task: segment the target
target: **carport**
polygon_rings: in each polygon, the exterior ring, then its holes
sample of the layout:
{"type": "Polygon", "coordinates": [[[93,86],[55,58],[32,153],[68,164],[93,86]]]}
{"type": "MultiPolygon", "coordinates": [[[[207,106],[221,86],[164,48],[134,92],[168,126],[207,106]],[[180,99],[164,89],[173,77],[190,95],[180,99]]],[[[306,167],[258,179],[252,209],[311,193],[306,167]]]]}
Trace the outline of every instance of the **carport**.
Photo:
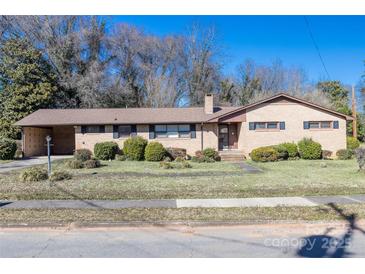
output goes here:
{"type": "Polygon", "coordinates": [[[46,136],[49,135],[52,137],[52,144],[51,151],[52,155],[70,155],[74,153],[75,147],[75,131],[74,126],[23,126],[22,129],[22,149],[25,157],[36,156],[42,156],[47,155],[46,136]]]}

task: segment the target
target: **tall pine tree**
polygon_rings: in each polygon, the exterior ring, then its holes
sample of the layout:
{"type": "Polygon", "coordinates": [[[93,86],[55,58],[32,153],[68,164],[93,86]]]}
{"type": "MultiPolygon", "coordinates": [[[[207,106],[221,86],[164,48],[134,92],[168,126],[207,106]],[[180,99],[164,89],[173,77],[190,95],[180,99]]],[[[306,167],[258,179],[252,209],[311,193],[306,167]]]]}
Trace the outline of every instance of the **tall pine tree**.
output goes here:
{"type": "Polygon", "coordinates": [[[51,67],[47,62],[40,52],[24,39],[18,38],[16,39],[10,39],[1,45],[0,50],[0,136],[11,138],[19,138],[19,129],[12,124],[38,109],[43,108],[50,107],[57,89],[56,75],[52,73],[51,67]]]}

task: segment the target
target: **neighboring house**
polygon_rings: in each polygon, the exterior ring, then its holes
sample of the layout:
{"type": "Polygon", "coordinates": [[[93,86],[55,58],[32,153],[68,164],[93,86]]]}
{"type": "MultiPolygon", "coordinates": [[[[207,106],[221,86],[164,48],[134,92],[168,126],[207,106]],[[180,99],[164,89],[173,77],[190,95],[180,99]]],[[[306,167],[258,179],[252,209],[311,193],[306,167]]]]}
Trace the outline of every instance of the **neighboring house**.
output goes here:
{"type": "Polygon", "coordinates": [[[189,154],[193,155],[195,151],[210,147],[214,148],[220,151],[237,151],[247,156],[253,148],[287,142],[296,142],[305,137],[309,137],[322,144],[323,149],[335,152],[340,149],[346,148],[346,121],[353,118],[340,113],[286,94],[281,93],[267,99],[249,105],[238,107],[213,107],[213,95],[205,95],[205,107],[179,108],[126,108],[104,109],[41,109],[29,115],[15,124],[22,127],[22,143],[25,156],[44,155],[46,152],[45,137],[51,134],[53,141],[53,154],[72,154],[75,149],[86,148],[92,150],[97,142],[116,141],[122,148],[124,140],[132,136],[139,135],[150,141],[158,141],[166,147],[174,147],[185,148],[189,154]]]}

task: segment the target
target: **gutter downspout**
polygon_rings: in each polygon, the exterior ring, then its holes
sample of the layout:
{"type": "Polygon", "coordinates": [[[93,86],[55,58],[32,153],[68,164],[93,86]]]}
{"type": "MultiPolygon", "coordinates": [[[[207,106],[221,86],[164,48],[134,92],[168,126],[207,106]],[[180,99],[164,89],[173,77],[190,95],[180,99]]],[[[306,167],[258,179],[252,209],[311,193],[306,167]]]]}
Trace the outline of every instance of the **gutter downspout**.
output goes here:
{"type": "Polygon", "coordinates": [[[203,123],[201,123],[201,151],[202,151],[204,146],[203,135],[203,123]]]}

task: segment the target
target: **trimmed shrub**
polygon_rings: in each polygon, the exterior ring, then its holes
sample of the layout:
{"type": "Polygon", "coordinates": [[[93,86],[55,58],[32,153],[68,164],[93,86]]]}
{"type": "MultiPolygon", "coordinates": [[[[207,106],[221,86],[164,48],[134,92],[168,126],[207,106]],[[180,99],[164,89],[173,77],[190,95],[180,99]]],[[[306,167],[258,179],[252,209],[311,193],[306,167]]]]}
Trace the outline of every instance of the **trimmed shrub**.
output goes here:
{"type": "Polygon", "coordinates": [[[271,147],[276,150],[278,154],[278,160],[287,160],[289,156],[289,154],[286,148],[286,147],[278,145],[274,146],[271,147]]]}
{"type": "Polygon", "coordinates": [[[365,148],[359,148],[355,150],[356,159],[358,163],[359,167],[359,170],[364,171],[365,169],[365,148]]]}
{"type": "Polygon", "coordinates": [[[352,150],[356,149],[360,147],[360,142],[357,138],[348,136],[347,139],[347,149],[351,149],[352,150]]]}
{"type": "Polygon", "coordinates": [[[173,167],[171,163],[172,162],[167,162],[163,161],[161,162],[160,162],[159,166],[161,167],[159,168],[168,169],[173,169],[173,167]]]}
{"type": "Polygon", "coordinates": [[[303,138],[302,140],[298,142],[298,144],[299,154],[302,159],[311,159],[309,160],[317,159],[321,159],[322,155],[322,147],[320,143],[314,141],[310,138],[303,138]]]}
{"type": "Polygon", "coordinates": [[[139,161],[144,159],[145,146],[146,148],[148,141],[143,138],[139,136],[129,138],[124,142],[123,151],[127,158],[131,160],[135,160],[139,161]]]}
{"type": "Polygon", "coordinates": [[[125,155],[117,154],[115,159],[119,161],[126,161],[127,159],[127,157],[125,155]]]}
{"type": "Polygon", "coordinates": [[[20,180],[23,182],[33,182],[47,180],[48,177],[47,170],[38,167],[34,167],[24,170],[20,175],[20,180]]]}
{"type": "Polygon", "coordinates": [[[166,151],[162,144],[158,142],[152,142],[148,143],[145,149],[145,151],[144,156],[147,161],[161,161],[164,157],[166,155],[166,151]]]}
{"type": "Polygon", "coordinates": [[[175,160],[177,157],[181,157],[185,159],[187,155],[186,149],[181,148],[169,147],[167,149],[166,147],[166,152],[167,156],[168,156],[173,160],[175,160]]]}
{"type": "Polygon", "coordinates": [[[331,152],[333,151],[326,150],[322,150],[322,159],[329,160],[331,159],[333,153],[331,152]]]}
{"type": "Polygon", "coordinates": [[[175,167],[179,169],[192,168],[191,164],[188,162],[184,160],[185,161],[178,162],[174,164],[174,168],[175,167]]]}
{"type": "Polygon", "coordinates": [[[291,143],[287,142],[288,143],[283,143],[278,145],[278,147],[285,148],[285,149],[288,153],[288,158],[290,159],[294,159],[298,157],[298,147],[295,143],[291,143]]]}
{"type": "Polygon", "coordinates": [[[91,159],[86,161],[83,163],[84,168],[85,168],[89,169],[101,167],[99,166],[101,165],[99,160],[95,159],[91,159]]]}
{"type": "Polygon", "coordinates": [[[278,151],[271,146],[266,146],[268,147],[260,147],[252,150],[250,154],[250,156],[253,161],[260,162],[270,162],[277,161],[279,156],[279,155],[278,151]]]}
{"type": "Polygon", "coordinates": [[[15,140],[6,138],[0,138],[0,160],[10,160],[14,159],[15,153],[17,150],[17,145],[15,140]]]}
{"type": "Polygon", "coordinates": [[[68,180],[72,179],[72,175],[66,171],[54,171],[53,173],[52,171],[50,178],[49,178],[51,182],[57,181],[68,180]]]}
{"type": "Polygon", "coordinates": [[[218,151],[214,150],[216,149],[211,148],[207,148],[202,151],[203,156],[214,160],[215,161],[219,161],[221,160],[219,155],[218,151]]]}
{"type": "Polygon", "coordinates": [[[203,156],[193,156],[191,159],[192,162],[201,163],[214,163],[215,161],[216,160],[203,156]]]}
{"type": "Polygon", "coordinates": [[[88,149],[79,149],[74,152],[74,159],[79,160],[83,162],[91,159],[92,155],[92,152],[88,149]]]}
{"type": "Polygon", "coordinates": [[[118,144],[115,142],[110,141],[108,142],[104,142],[95,144],[94,149],[94,153],[95,157],[101,160],[111,160],[115,159],[115,155],[118,154],[119,150],[118,144]]]}
{"type": "Polygon", "coordinates": [[[164,162],[171,162],[172,160],[170,156],[165,156],[163,159],[164,162]]]}
{"type": "Polygon", "coordinates": [[[80,160],[73,159],[75,160],[71,160],[67,162],[66,162],[68,167],[72,169],[82,169],[83,167],[83,162],[80,160]]]}
{"type": "Polygon", "coordinates": [[[186,160],[180,156],[179,156],[175,158],[174,162],[183,162],[186,160]]]}
{"type": "Polygon", "coordinates": [[[339,160],[348,160],[353,158],[354,154],[353,150],[347,149],[341,149],[336,152],[336,155],[339,160]]]}

